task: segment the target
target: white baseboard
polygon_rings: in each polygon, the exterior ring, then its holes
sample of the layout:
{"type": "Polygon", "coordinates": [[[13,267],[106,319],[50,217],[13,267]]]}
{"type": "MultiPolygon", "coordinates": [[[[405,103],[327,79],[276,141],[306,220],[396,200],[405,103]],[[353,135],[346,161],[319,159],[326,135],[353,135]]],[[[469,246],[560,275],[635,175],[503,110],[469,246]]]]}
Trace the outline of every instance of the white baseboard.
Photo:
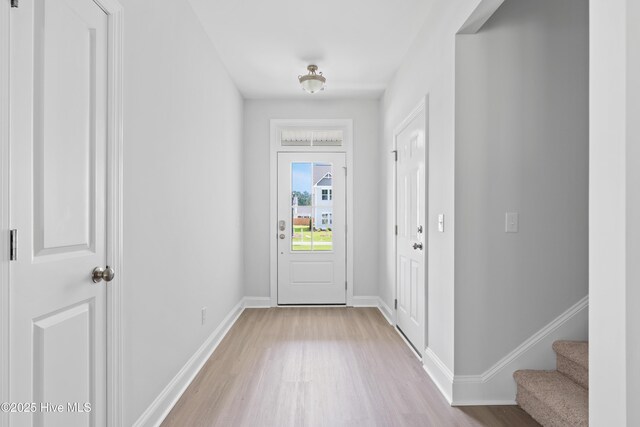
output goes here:
{"type": "Polygon", "coordinates": [[[588,336],[588,295],[533,335],[511,352],[482,374],[476,375],[456,375],[453,380],[453,406],[498,405],[515,405],[516,385],[512,376],[516,370],[523,369],[555,370],[555,354],[552,348],[553,341],[565,339],[586,340],[588,336]]]}
{"type": "Polygon", "coordinates": [[[245,308],[267,308],[271,307],[271,297],[244,297],[244,304],[245,308]]]}
{"type": "Polygon", "coordinates": [[[188,361],[158,396],[133,425],[133,427],[155,427],[159,426],[190,384],[230,329],[244,310],[244,298],[233,308],[209,337],[188,361]]]}
{"type": "Polygon", "coordinates": [[[386,319],[390,325],[395,325],[394,315],[392,309],[380,298],[378,298],[378,307],[380,311],[386,319]]]}
{"type": "Polygon", "coordinates": [[[426,348],[423,359],[423,368],[431,378],[447,401],[451,404],[452,402],[454,376],[450,369],[448,368],[432,350],[431,348],[426,348]]]}
{"type": "Polygon", "coordinates": [[[353,307],[379,307],[379,297],[375,296],[352,296],[353,307]]]}

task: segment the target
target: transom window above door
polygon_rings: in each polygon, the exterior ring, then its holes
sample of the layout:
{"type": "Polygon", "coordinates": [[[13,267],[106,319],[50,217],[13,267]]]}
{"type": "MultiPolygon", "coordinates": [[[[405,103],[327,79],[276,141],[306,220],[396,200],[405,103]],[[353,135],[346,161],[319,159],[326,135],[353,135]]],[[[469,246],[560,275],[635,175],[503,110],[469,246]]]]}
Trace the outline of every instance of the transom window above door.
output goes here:
{"type": "Polygon", "coordinates": [[[319,147],[334,146],[343,146],[343,130],[330,130],[286,129],[281,131],[281,135],[280,140],[281,146],[319,147]]]}

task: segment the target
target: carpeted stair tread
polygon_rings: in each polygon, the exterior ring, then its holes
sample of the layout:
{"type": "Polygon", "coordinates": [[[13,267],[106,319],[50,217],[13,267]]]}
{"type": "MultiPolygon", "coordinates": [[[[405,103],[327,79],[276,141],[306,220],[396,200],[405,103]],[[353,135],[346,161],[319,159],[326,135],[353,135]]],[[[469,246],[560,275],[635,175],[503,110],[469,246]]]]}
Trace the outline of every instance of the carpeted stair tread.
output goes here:
{"type": "Polygon", "coordinates": [[[555,341],[553,344],[553,350],[558,354],[588,370],[588,341],[555,341]]]}
{"type": "Polygon", "coordinates": [[[565,426],[584,427],[588,426],[588,391],[558,371],[543,371],[521,370],[515,372],[513,376],[518,386],[517,403],[534,418],[544,426],[565,426]]]}

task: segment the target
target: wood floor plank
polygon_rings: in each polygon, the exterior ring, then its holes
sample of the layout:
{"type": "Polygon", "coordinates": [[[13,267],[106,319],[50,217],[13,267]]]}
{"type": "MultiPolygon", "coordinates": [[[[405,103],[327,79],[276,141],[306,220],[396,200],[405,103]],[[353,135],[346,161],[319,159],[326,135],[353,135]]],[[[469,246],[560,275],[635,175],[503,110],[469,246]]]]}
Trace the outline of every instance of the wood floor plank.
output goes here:
{"type": "Polygon", "coordinates": [[[163,422],[162,427],[249,426],[253,427],[270,426],[482,426],[539,426],[536,422],[517,406],[451,408],[423,369],[419,360],[376,308],[295,308],[246,309],[163,422]]]}

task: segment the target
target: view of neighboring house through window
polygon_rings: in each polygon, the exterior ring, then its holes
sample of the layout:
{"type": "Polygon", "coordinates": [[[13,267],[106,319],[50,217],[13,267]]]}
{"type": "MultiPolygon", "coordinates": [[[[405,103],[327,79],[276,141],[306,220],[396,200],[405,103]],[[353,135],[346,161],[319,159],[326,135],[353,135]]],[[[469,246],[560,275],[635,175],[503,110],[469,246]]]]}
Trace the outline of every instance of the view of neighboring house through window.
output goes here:
{"type": "Polygon", "coordinates": [[[332,224],[332,213],[328,212],[330,213],[322,213],[322,225],[329,226],[333,225],[332,224]]]}
{"type": "Polygon", "coordinates": [[[333,249],[333,233],[332,176],[333,168],[331,164],[319,163],[292,163],[291,175],[292,183],[292,195],[291,222],[292,226],[291,251],[329,251],[333,249]]]}

